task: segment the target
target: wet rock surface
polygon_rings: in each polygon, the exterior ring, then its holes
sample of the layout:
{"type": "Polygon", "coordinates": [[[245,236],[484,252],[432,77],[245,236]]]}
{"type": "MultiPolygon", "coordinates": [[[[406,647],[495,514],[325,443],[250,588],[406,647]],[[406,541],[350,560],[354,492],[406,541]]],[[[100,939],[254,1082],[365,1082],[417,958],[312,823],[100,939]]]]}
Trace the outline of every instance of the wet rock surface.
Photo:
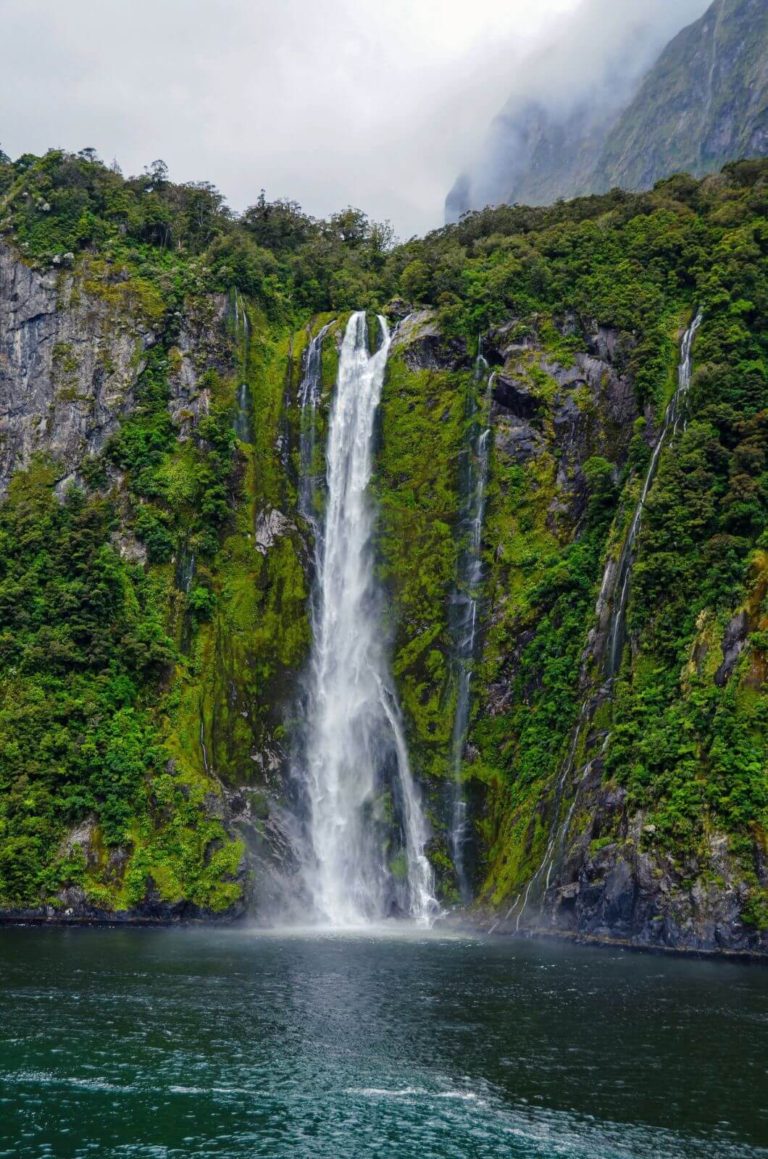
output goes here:
{"type": "Polygon", "coordinates": [[[116,430],[123,415],[131,409],[137,377],[144,365],[144,352],[154,343],[155,335],[141,323],[121,312],[118,319],[109,301],[83,291],[67,270],[42,272],[30,268],[7,247],[0,245],[0,495],[6,490],[12,472],[28,463],[34,452],[45,452],[59,464],[62,478],[72,474],[84,458],[97,453],[116,430]]]}

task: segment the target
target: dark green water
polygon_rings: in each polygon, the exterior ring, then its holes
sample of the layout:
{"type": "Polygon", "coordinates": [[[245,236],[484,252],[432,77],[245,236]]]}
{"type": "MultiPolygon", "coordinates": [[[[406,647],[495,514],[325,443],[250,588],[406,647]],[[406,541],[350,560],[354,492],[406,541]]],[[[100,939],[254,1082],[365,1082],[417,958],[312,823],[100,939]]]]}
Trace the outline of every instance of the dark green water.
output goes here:
{"type": "Polygon", "coordinates": [[[428,1159],[567,1156],[582,1159],[765,1156],[768,1148],[768,970],[527,943],[411,936],[351,938],[265,935],[240,931],[68,930],[0,929],[0,1157],[289,1157],[428,1159]]]}

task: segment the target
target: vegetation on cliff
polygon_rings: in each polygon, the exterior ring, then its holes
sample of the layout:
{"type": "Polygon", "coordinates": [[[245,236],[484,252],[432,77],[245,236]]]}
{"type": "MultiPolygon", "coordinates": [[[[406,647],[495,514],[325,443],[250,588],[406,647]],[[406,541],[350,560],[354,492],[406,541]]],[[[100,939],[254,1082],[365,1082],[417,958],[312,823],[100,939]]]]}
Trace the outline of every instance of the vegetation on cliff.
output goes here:
{"type": "MultiPolygon", "coordinates": [[[[745,889],[744,920],[762,922],[768,793],[766,774],[766,362],[768,165],[744,162],[701,182],[679,176],[644,194],[613,193],[541,209],[503,206],[402,245],[354,209],[317,222],[290,203],[260,201],[238,218],[210,185],[173,185],[161,164],[128,181],[87,152],[0,163],[0,232],[29,265],[70,271],[89,291],[114,297],[153,331],[133,408],[104,450],[84,462],[62,500],[54,495],[56,464],[38,462],[19,472],[0,511],[1,783],[0,901],[6,906],[60,903],[64,886],[80,886],[93,906],[126,908],[152,897],[205,910],[231,907],[242,894],[240,827],[224,797],[245,787],[247,824],[263,834],[273,804],[284,799],[291,697],[308,648],[309,532],[297,510],[297,397],[307,333],[355,306],[424,314],[394,345],[382,406],[376,493],[381,505],[380,573],[389,590],[393,659],[417,773],[428,795],[443,889],[452,896],[443,835],[454,696],[450,611],[459,547],[459,464],[479,337],[492,368],[495,434],[486,534],[485,645],[473,685],[475,705],[464,765],[476,823],[475,885],[498,904],[515,896],[540,862],[561,803],[554,792],[582,702],[605,681],[598,648],[588,646],[604,564],[619,551],[661,415],[673,389],[680,329],[698,306],[704,311],[686,423],[665,452],[637,545],[623,669],[578,748],[582,765],[604,742],[604,790],[621,789],[621,805],[593,836],[592,815],[576,808],[572,826],[595,846],[633,842],[628,819],[642,809],[644,849],[677,865],[683,882],[707,872],[707,848],[724,836],[745,889]],[[186,408],[174,395],[182,354],[193,347],[197,396],[186,408]]],[[[325,340],[324,399],[332,382],[334,331],[325,340]]]]}

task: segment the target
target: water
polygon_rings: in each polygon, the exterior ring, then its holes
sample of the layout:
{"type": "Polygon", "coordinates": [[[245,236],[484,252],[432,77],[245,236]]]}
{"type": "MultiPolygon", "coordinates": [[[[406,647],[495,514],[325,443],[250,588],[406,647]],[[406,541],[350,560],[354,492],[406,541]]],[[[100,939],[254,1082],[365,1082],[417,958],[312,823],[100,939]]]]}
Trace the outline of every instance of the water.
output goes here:
{"type": "Polygon", "coordinates": [[[291,937],[232,930],[70,930],[3,929],[0,934],[0,1152],[2,1159],[354,1159],[370,1155],[393,1159],[751,1159],[768,1156],[766,1060],[768,1056],[768,973],[762,968],[656,958],[511,941],[485,941],[404,932],[398,937],[291,937]]]}
{"type": "Polygon", "coordinates": [[[247,374],[250,337],[250,325],[246,308],[241,301],[237,289],[234,296],[234,317],[235,337],[240,369],[244,377],[237,389],[234,428],[237,438],[244,443],[252,443],[251,422],[251,403],[249,387],[245,377],[247,374]]]}
{"type": "Polygon", "coordinates": [[[176,573],[176,583],[179,590],[187,594],[191,591],[192,585],[196,572],[196,554],[185,544],[180,549],[177,556],[176,573]]]}
{"type": "Polygon", "coordinates": [[[368,491],[373,469],[373,436],[390,343],[386,322],[380,318],[381,344],[370,356],[365,314],[351,316],[343,339],[326,452],[327,497],[322,532],[316,538],[316,588],[313,612],[313,643],[303,760],[299,762],[309,807],[309,848],[305,878],[317,917],[335,926],[354,926],[397,912],[427,922],[434,908],[431,870],[424,852],[428,834],[410,767],[400,714],[387,665],[380,602],[374,578],[372,548],[375,514],[368,491]]]}
{"type": "Polygon", "coordinates": [[[678,384],[666,411],[659,436],[653,451],[639,500],[620,557],[615,587],[618,593],[610,620],[606,658],[606,673],[609,678],[615,676],[620,669],[625,635],[626,614],[634,555],[634,549],[648,495],[657,473],[661,453],[671,431],[676,430],[679,420],[682,402],[689,389],[691,380],[691,353],[694,339],[703,319],[700,311],[683,336],[678,374],[678,384]]]}
{"type": "Polygon", "coordinates": [[[322,356],[323,342],[331,324],[327,324],[309,342],[305,356],[303,377],[297,394],[301,413],[299,499],[300,512],[311,528],[317,544],[321,537],[320,504],[321,481],[318,476],[317,420],[322,388],[322,356]]]}
{"type": "MultiPolygon", "coordinates": [[[[462,764],[470,713],[472,672],[477,653],[479,604],[483,574],[482,561],[482,536],[485,511],[491,439],[490,418],[490,401],[493,379],[491,374],[488,379],[482,414],[478,415],[476,399],[472,396],[470,418],[472,422],[470,441],[464,464],[462,488],[464,498],[460,524],[467,538],[460,557],[457,595],[454,604],[455,657],[457,672],[457,690],[451,750],[453,779],[453,798],[450,836],[450,849],[462,901],[466,903],[471,900],[471,890],[466,867],[467,811],[462,778],[462,764]]],[[[487,362],[481,355],[478,359],[477,378],[487,371],[487,362]]]]}

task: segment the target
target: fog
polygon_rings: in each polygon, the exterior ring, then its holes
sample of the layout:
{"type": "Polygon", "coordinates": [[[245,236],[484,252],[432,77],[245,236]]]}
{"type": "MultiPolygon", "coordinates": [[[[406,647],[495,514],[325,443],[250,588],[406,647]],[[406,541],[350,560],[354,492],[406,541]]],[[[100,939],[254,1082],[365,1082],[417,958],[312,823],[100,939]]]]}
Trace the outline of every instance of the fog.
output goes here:
{"type": "Polygon", "coordinates": [[[390,219],[402,238],[441,224],[444,196],[511,93],[533,88],[549,101],[566,105],[620,45],[632,44],[641,15],[649,12],[654,33],[642,33],[645,53],[706,6],[699,0],[553,0],[423,0],[390,0],[386,5],[364,0],[52,0],[2,0],[3,68],[0,73],[0,145],[10,155],[59,147],[75,150],[92,146],[108,163],[115,159],[126,173],[137,173],[158,157],[167,161],[174,180],[210,180],[219,187],[236,210],[253,202],[263,187],[268,196],[296,199],[309,212],[320,216],[352,203],[378,219],[390,219]],[[553,48],[545,68],[541,49],[553,48]]]}
{"type": "Polygon", "coordinates": [[[511,79],[507,99],[501,111],[479,141],[475,152],[467,157],[464,171],[470,177],[468,198],[473,208],[505,200],[527,162],[526,147],[528,137],[525,110],[533,102],[541,106],[550,120],[567,126],[572,113],[588,109],[583,127],[591,127],[601,134],[605,120],[628,104],[646,72],[672,37],[705,12],[712,0],[583,0],[544,35],[538,45],[525,57],[511,79]]]}

